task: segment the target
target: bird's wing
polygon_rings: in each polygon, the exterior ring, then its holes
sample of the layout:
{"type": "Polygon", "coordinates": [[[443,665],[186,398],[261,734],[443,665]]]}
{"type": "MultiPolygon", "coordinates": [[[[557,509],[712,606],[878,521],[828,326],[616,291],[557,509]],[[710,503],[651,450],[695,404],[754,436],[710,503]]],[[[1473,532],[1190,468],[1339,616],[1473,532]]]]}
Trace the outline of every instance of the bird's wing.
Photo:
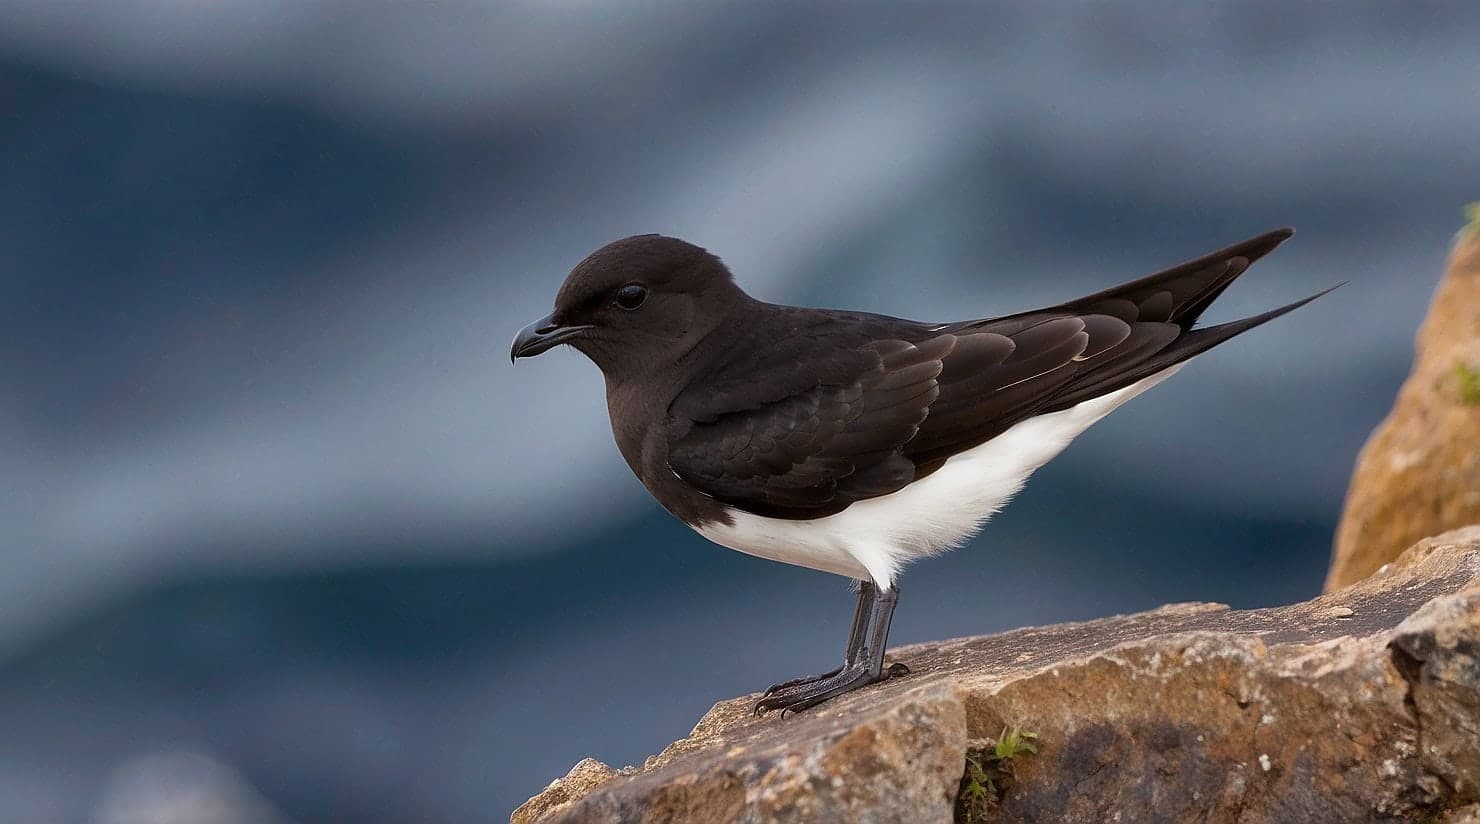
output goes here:
{"type": "MultiPolygon", "coordinates": [[[[926,336],[914,341],[891,338],[826,353],[814,358],[794,358],[778,381],[791,389],[778,393],[776,383],[727,381],[705,384],[682,393],[670,409],[669,467],[685,482],[723,503],[771,517],[813,518],[839,511],[855,501],[895,492],[920,475],[916,451],[929,455],[966,441],[981,442],[1026,416],[1071,380],[1084,359],[1130,338],[1129,326],[1111,317],[1053,317],[1009,335],[982,329],[926,336]]],[[[757,374],[777,375],[772,369],[756,369],[757,374]]]]}
{"type": "Polygon", "coordinates": [[[717,500],[745,510],[775,517],[810,518],[837,512],[853,501],[896,491],[914,478],[914,464],[899,451],[915,435],[939,393],[936,379],[954,339],[948,336],[916,345],[900,340],[885,340],[790,360],[777,376],[771,369],[756,369],[757,381],[722,380],[687,389],[670,407],[668,465],[682,480],[717,500]]]}
{"type": "Polygon", "coordinates": [[[1056,307],[999,318],[932,327],[874,316],[836,316],[832,335],[814,335],[813,345],[773,347],[774,362],[763,368],[754,363],[686,390],[670,405],[668,463],[678,477],[718,501],[758,514],[784,518],[817,518],[840,511],[855,501],[891,493],[939,468],[949,457],[989,440],[1030,416],[1067,408],[1142,380],[1314,298],[1221,326],[1192,329],[1196,316],[1252,262],[1290,235],[1281,229],[1145,278],[1056,307]]]}
{"type": "Polygon", "coordinates": [[[993,319],[961,322],[942,329],[955,334],[982,332],[1003,334],[1028,351],[1053,348],[1057,334],[1072,330],[1075,323],[1083,323],[1086,337],[1085,351],[1056,369],[1052,386],[998,387],[984,397],[979,379],[945,380],[937,406],[953,411],[933,411],[919,435],[904,451],[916,464],[919,475],[929,474],[954,454],[990,439],[1027,416],[1061,410],[1128,386],[1194,356],[1238,334],[1303,305],[1317,295],[1259,315],[1209,328],[1193,329],[1200,315],[1237,277],[1294,233],[1287,228],[1265,233],[1148,276],[1050,308],[993,319]],[[995,414],[974,418],[975,410],[985,407],[995,414]]]}

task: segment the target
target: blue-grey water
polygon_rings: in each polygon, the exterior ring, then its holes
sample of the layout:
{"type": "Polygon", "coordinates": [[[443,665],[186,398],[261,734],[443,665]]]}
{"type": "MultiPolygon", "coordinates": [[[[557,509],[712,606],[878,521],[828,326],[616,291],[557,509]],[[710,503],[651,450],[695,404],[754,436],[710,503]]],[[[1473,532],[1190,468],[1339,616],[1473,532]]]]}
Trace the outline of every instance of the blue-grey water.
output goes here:
{"type": "Polygon", "coordinates": [[[423,7],[385,2],[185,4],[0,1],[0,534],[0,821],[152,821],[189,792],[294,821],[494,821],[584,756],[632,764],[682,735],[712,702],[831,665],[852,610],[842,579],[756,560],[709,545],[657,509],[612,448],[597,371],[570,351],[509,367],[506,344],[521,324],[544,313],[567,268],[604,240],[645,230],[680,235],[715,250],[758,297],[942,320],[1016,311],[1094,291],[1281,224],[1300,232],[1220,300],[1210,320],[1246,315],[1348,280],[1335,294],[1209,354],[1083,436],[968,547],[908,571],[892,640],[903,643],[1206,599],[1248,607],[1296,601],[1318,592],[1349,468],[1408,369],[1413,338],[1466,202],[1480,198],[1480,6],[1464,2],[1334,7],[1266,3],[978,4],[525,3],[423,7]]]}

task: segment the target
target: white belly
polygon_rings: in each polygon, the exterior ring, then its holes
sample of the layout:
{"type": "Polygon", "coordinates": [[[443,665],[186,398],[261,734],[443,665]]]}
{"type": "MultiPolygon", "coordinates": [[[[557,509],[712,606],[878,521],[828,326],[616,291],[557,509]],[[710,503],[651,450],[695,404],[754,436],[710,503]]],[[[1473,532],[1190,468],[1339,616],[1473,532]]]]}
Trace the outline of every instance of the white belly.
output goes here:
{"type": "Polygon", "coordinates": [[[731,509],[732,524],[712,523],[697,528],[707,538],[726,547],[760,557],[860,579],[871,579],[882,588],[889,588],[904,563],[954,547],[971,536],[1022,487],[1031,473],[1057,455],[1071,440],[1114,409],[1179,370],[1181,363],[1132,385],[1065,410],[1024,420],[990,441],[951,457],[938,471],[894,493],[854,503],[842,512],[814,520],[773,519],[731,509]]]}

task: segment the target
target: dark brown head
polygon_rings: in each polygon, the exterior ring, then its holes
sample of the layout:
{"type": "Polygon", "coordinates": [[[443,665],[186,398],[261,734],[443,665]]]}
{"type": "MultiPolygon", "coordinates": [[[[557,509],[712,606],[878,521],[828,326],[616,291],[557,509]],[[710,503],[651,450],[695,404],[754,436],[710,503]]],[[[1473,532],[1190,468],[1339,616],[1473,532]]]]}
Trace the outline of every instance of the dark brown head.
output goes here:
{"type": "Polygon", "coordinates": [[[676,361],[748,299],[734,283],[729,271],[719,259],[701,248],[678,239],[652,234],[629,237],[607,244],[588,256],[571,271],[557,294],[552,313],[522,329],[512,345],[511,359],[534,356],[565,342],[587,356],[610,378],[653,369],[676,361]]]}

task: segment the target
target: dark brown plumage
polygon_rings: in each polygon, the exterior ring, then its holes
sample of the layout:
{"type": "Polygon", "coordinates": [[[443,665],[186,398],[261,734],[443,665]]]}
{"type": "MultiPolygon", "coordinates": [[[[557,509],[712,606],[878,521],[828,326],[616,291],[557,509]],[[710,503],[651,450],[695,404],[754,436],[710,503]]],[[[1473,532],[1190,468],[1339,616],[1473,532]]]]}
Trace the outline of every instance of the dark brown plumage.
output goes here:
{"type": "Polygon", "coordinates": [[[1281,229],[1119,287],[1050,308],[1000,318],[934,325],[876,315],[764,305],[759,314],[741,304],[725,347],[704,363],[703,380],[687,382],[668,408],[667,465],[697,491],[745,511],[776,518],[815,518],[837,513],[856,501],[890,493],[932,473],[953,455],[986,441],[1027,417],[1058,410],[1135,383],[1307,302],[1301,301],[1245,320],[1194,331],[1197,316],[1246,268],[1292,234],[1281,229]]]}
{"type": "Polygon", "coordinates": [[[517,359],[566,342],[591,358],[605,375],[609,413],[618,449],[662,506],[705,535],[737,550],[859,578],[861,593],[842,668],[771,688],[756,708],[799,710],[899,671],[882,668],[889,624],[898,595],[894,577],[903,563],[941,550],[967,537],[1039,467],[1087,426],[1192,357],[1315,298],[1221,325],[1195,328],[1200,315],[1239,275],[1293,234],[1282,228],[1129,283],[1056,306],[1004,317],[934,324],[863,313],[781,306],[755,300],[740,290],[721,261],[693,244],[655,235],[634,236],[605,246],[577,265],[559,291],[552,314],[522,330],[510,353],[517,359]]]}

